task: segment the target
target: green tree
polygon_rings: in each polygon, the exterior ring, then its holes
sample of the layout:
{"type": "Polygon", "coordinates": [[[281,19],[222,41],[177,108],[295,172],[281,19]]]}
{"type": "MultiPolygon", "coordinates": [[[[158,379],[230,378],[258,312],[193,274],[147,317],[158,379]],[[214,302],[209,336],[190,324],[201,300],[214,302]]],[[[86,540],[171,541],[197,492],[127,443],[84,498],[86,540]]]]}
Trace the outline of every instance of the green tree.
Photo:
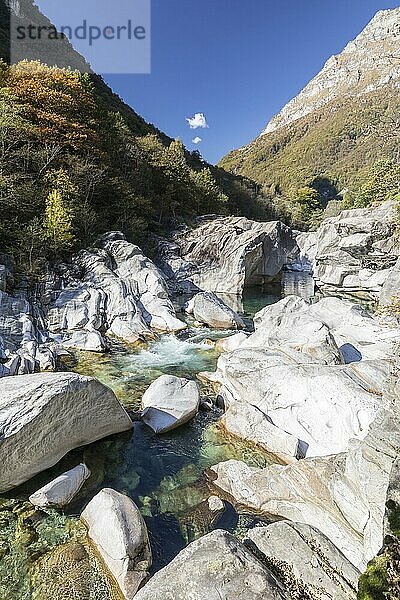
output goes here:
{"type": "Polygon", "coordinates": [[[291,208],[292,218],[296,224],[302,227],[315,228],[318,224],[322,217],[322,207],[319,194],[317,190],[309,186],[305,186],[298,189],[294,196],[291,199],[291,208]]]}
{"type": "Polygon", "coordinates": [[[207,167],[198,172],[192,172],[192,178],[196,187],[196,211],[198,214],[216,212],[216,213],[225,212],[228,201],[227,196],[221,192],[209,168],[207,167]]]}
{"type": "Polygon", "coordinates": [[[377,201],[383,201],[393,199],[400,191],[400,165],[391,161],[383,160],[374,164],[371,168],[364,183],[355,198],[354,203],[355,207],[366,207],[377,201]]]}
{"type": "Polygon", "coordinates": [[[63,202],[61,193],[57,188],[49,193],[46,202],[44,225],[45,232],[45,236],[49,239],[54,256],[58,256],[60,252],[70,249],[74,241],[72,229],[72,213],[67,203],[63,202]]]}

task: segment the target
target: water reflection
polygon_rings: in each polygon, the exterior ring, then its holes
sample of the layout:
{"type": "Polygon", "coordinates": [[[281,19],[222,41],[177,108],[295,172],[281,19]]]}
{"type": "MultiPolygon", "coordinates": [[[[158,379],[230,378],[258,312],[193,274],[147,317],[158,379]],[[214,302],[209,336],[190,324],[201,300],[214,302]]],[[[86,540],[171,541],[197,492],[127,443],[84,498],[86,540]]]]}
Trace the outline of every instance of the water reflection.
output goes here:
{"type": "Polygon", "coordinates": [[[297,296],[306,300],[311,300],[315,295],[315,281],[311,274],[304,272],[297,272],[294,271],[290,272],[285,272],[282,274],[281,291],[282,297],[293,295],[297,296]]]}

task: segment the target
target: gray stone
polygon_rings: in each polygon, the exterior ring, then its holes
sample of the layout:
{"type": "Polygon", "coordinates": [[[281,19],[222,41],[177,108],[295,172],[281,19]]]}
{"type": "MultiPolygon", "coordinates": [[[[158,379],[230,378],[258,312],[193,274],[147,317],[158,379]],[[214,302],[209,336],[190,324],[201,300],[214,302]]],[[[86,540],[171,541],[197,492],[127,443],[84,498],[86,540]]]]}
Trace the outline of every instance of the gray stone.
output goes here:
{"type": "Polygon", "coordinates": [[[29,497],[29,501],[35,506],[42,507],[60,507],[67,506],[74,498],[90,475],[90,470],[83,463],[64,473],[37,491],[29,497]]]}
{"type": "Polygon", "coordinates": [[[400,340],[400,329],[383,325],[366,313],[360,306],[334,298],[326,298],[315,304],[310,305],[300,298],[288,297],[274,305],[266,307],[254,317],[255,332],[244,340],[236,350],[220,355],[215,374],[205,376],[212,382],[220,385],[219,392],[228,410],[225,418],[227,427],[231,432],[258,443],[276,454],[296,455],[291,439],[299,444],[299,456],[322,456],[347,451],[351,439],[363,439],[383,402],[382,398],[383,386],[389,374],[394,345],[400,340]],[[275,440],[268,448],[268,439],[275,440]],[[279,443],[284,443],[279,453],[279,443]]]}
{"type": "Polygon", "coordinates": [[[0,460],[2,467],[0,474],[0,492],[4,492],[15,487],[54,465],[65,455],[74,448],[94,442],[107,436],[127,430],[132,427],[132,422],[112,391],[94,379],[71,373],[44,373],[0,379],[0,460]]]}
{"type": "Polygon", "coordinates": [[[292,261],[298,252],[295,236],[290,228],[279,222],[260,223],[241,217],[221,217],[205,221],[193,230],[189,230],[176,237],[175,255],[170,246],[168,252],[162,256],[161,263],[163,270],[167,275],[174,289],[186,292],[200,291],[200,290],[240,295],[245,286],[258,285],[278,275],[284,265],[292,261]]]}
{"type": "Polygon", "coordinates": [[[196,382],[170,375],[162,375],[151,384],[142,397],[142,420],[157,433],[161,433],[169,431],[187,422],[197,414],[199,407],[200,400],[199,391],[196,382]]]}
{"type": "Polygon", "coordinates": [[[238,506],[258,513],[308,524],[323,533],[360,572],[364,570],[368,562],[377,554],[383,543],[384,530],[383,526],[387,493],[393,464],[400,452],[400,423],[398,407],[394,405],[380,411],[371,425],[365,440],[353,440],[348,451],[331,457],[308,458],[286,466],[272,465],[262,469],[252,468],[242,462],[231,460],[212,467],[210,473],[213,484],[219,492],[223,492],[238,506]]]}
{"type": "Polygon", "coordinates": [[[200,292],[191,299],[185,311],[193,315],[196,320],[213,328],[230,329],[244,329],[245,325],[240,316],[230,308],[219,298],[214,294],[210,292],[200,292]]]}
{"type": "Polygon", "coordinates": [[[230,534],[221,530],[216,530],[193,542],[165,567],[155,574],[150,580],[138,593],[135,600],[219,600],[237,600],[241,598],[248,600],[285,600],[290,598],[283,587],[275,578],[253,555],[250,551],[230,534]]]}
{"type": "Polygon", "coordinates": [[[391,270],[382,288],[379,300],[379,304],[381,308],[389,306],[394,300],[400,302],[400,256],[395,265],[391,270]]]}
{"type": "Polygon", "coordinates": [[[397,215],[395,202],[388,201],[363,209],[344,210],[339,216],[327,219],[322,223],[317,232],[317,236],[314,275],[319,286],[328,291],[340,290],[352,294],[358,293],[367,294],[374,299],[379,299],[382,288],[390,275],[392,267],[396,261],[398,254],[398,243],[395,235],[397,215]]]}
{"type": "Polygon", "coordinates": [[[322,600],[356,600],[358,581],[361,574],[344,556],[325,535],[316,529],[307,525],[285,521],[278,521],[266,527],[257,527],[249,531],[245,544],[252,548],[254,544],[265,563],[276,571],[295,597],[306,597],[322,600]]]}
{"type": "Polygon", "coordinates": [[[125,600],[132,600],[140,586],[146,581],[152,562],[152,558],[146,525],[135,503],[128,497],[108,488],[104,488],[91,500],[80,517],[88,527],[88,534],[120,588],[125,600]]]}

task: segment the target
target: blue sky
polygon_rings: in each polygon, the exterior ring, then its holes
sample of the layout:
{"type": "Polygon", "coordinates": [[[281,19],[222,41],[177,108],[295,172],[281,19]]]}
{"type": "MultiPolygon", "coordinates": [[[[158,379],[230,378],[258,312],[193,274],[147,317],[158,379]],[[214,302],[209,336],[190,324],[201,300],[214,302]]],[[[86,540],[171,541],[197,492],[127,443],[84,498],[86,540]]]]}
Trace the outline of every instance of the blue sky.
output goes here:
{"type": "Polygon", "coordinates": [[[330,55],[340,52],[349,40],[355,37],[378,10],[395,7],[400,3],[382,0],[152,0],[152,70],[150,75],[104,75],[105,79],[117,93],[141,115],[172,137],[180,137],[189,149],[197,148],[208,161],[215,163],[230,150],[244,145],[257,136],[270,118],[318,72],[330,55]],[[184,119],[198,112],[205,114],[210,128],[191,130],[184,119]],[[196,147],[191,141],[197,134],[204,140],[196,147]]]}

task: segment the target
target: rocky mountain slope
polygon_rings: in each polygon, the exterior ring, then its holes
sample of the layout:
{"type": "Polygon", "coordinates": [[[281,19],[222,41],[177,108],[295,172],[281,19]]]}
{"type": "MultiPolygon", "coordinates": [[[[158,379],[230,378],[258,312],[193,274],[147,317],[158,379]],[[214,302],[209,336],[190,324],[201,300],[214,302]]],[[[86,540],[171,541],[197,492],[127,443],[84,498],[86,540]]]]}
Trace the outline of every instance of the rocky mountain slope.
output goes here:
{"type": "Polygon", "coordinates": [[[272,119],[264,130],[261,135],[270,133],[288,125],[300,118],[320,108],[333,100],[348,96],[352,97],[359,96],[376,90],[391,83],[396,90],[400,87],[400,8],[392,10],[379,11],[362,32],[352,41],[345,48],[341,54],[332,56],[313,80],[272,119]]]}
{"type": "Polygon", "coordinates": [[[233,173],[246,175],[264,186],[264,190],[278,202],[290,205],[296,201],[296,191],[302,186],[310,186],[318,191],[323,205],[346,187],[356,193],[369,169],[375,162],[382,160],[397,161],[399,136],[400,34],[400,9],[379,12],[356,39],[348,44],[341,54],[331,57],[317,76],[271,120],[258,138],[247,146],[232,152],[222,159],[220,165],[233,173]]]}

